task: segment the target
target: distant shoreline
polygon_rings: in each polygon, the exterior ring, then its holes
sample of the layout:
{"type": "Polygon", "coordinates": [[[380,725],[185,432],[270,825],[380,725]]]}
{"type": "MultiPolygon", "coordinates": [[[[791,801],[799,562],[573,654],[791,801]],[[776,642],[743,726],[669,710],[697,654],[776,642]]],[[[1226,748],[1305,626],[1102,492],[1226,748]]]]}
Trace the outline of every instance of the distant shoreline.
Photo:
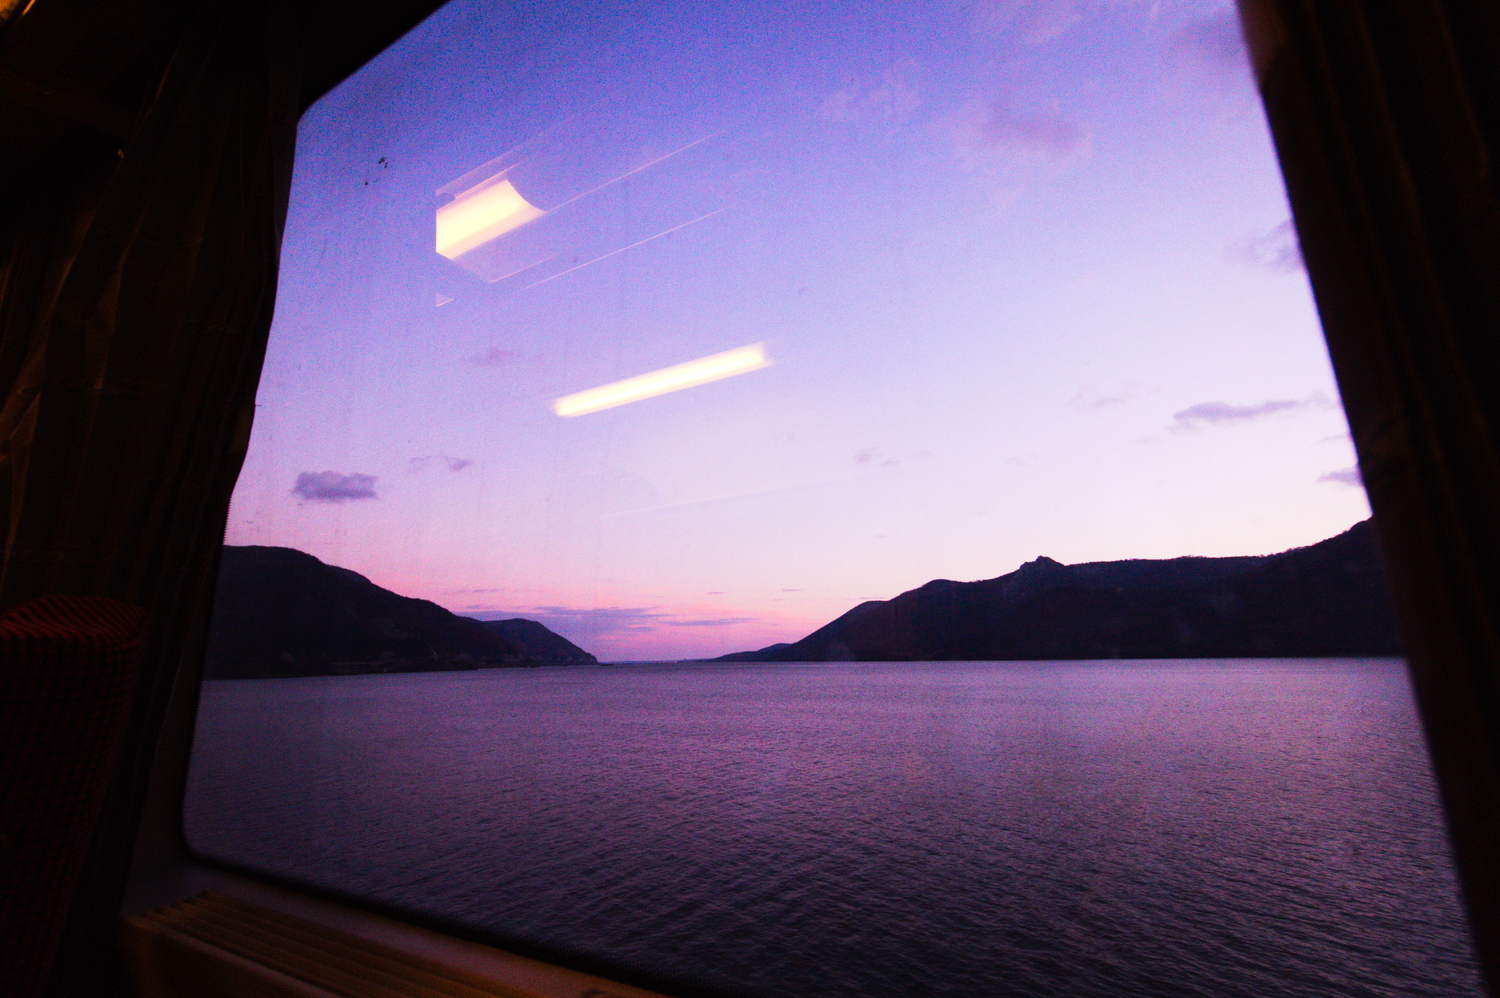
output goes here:
{"type": "MultiPolygon", "coordinates": [[[[1357,655],[1161,658],[1034,659],[988,660],[963,659],[753,662],[721,661],[700,659],[665,661],[599,662],[594,667],[627,669],[632,667],[689,666],[708,666],[752,669],[767,667],[803,666],[819,668],[834,666],[927,665],[970,665],[1023,666],[1046,665],[1074,666],[1083,665],[1148,665],[1216,663],[1226,666],[1280,662],[1304,664],[1323,662],[1334,664],[1355,661],[1384,662],[1405,662],[1405,655],[1357,655]]],[[[448,669],[376,670],[284,676],[237,677],[223,678],[205,677],[205,682],[255,682],[300,679],[345,678],[427,674],[444,675],[485,672],[510,672],[543,669],[579,669],[578,664],[558,663],[527,664],[448,669]]]]}
{"type": "Polygon", "coordinates": [[[1274,555],[1103,562],[1067,565],[1041,557],[1006,575],[974,582],[935,580],[890,599],[864,602],[800,640],[714,657],[603,662],[540,623],[522,618],[483,621],[457,615],[432,602],[400,596],[355,573],[289,548],[225,546],[205,671],[206,678],[278,678],[592,665],[611,667],[756,663],[1114,661],[1400,657],[1402,653],[1369,520],[1326,541],[1274,555]]]}

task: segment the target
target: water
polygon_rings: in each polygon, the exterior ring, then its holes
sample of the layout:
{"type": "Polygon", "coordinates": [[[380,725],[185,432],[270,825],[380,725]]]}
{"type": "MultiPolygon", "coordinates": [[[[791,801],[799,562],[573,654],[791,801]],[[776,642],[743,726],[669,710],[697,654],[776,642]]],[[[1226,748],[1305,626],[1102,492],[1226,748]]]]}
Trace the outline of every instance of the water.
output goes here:
{"type": "Polygon", "coordinates": [[[902,663],[564,668],[206,683],[184,816],[190,843],[207,855],[407,910],[717,993],[763,996],[1318,996],[1465,996],[1481,994],[1423,744],[1400,661],[1117,662],[1113,663],[902,663]]]}

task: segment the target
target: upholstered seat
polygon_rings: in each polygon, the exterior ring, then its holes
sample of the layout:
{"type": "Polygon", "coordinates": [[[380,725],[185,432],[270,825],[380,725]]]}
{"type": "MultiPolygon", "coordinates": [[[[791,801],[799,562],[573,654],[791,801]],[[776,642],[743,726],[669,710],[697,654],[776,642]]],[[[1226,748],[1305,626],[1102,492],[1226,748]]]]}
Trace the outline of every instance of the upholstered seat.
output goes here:
{"type": "Polygon", "coordinates": [[[0,616],[0,993],[15,998],[37,994],[44,988],[109,780],[115,767],[141,660],[146,612],[135,606],[103,597],[49,596],[26,601],[0,616]]]}

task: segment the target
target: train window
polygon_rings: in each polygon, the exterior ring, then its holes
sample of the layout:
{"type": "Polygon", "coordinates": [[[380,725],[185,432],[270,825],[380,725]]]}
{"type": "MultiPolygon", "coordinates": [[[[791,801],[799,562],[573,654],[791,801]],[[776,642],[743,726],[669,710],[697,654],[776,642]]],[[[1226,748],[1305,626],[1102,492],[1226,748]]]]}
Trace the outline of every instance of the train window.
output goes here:
{"type": "Polygon", "coordinates": [[[949,0],[933,4],[451,2],[308,110],[301,123],[276,312],[249,454],[235,492],[183,816],[197,855],[671,991],[733,995],[1479,995],[1436,793],[1363,520],[1369,514],[1233,7],[1217,1],[949,0]]]}

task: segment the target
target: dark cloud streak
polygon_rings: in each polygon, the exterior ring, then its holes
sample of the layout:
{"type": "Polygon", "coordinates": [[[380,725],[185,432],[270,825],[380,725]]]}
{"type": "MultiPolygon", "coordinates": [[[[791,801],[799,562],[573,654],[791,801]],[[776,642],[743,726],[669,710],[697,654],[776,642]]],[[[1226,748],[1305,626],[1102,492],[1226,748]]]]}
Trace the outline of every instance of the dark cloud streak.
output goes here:
{"type": "Polygon", "coordinates": [[[658,612],[654,607],[624,607],[574,608],[559,606],[539,606],[517,615],[537,620],[550,628],[570,637],[577,635],[592,637],[609,634],[653,631],[657,623],[670,615],[658,612]]]}
{"type": "Polygon", "coordinates": [[[1175,429],[1195,429],[1205,425],[1217,425],[1248,421],[1279,414],[1289,414],[1311,408],[1324,408],[1333,404],[1317,393],[1304,399],[1270,400],[1249,405],[1235,405],[1221,401],[1210,401],[1199,403],[1173,414],[1175,429]]]}
{"type": "Polygon", "coordinates": [[[662,627],[719,627],[753,622],[760,618],[743,616],[704,618],[675,618],[673,614],[662,612],[655,607],[618,607],[578,608],[562,606],[534,606],[524,610],[509,611],[481,610],[474,615],[481,619],[505,619],[516,617],[534,620],[571,640],[586,641],[601,637],[634,633],[651,633],[662,627]]]}
{"type": "Polygon", "coordinates": [[[291,491],[304,501],[341,503],[347,500],[372,499],[378,498],[374,490],[376,476],[359,473],[341,473],[333,471],[303,472],[299,474],[291,491]]]}
{"type": "Polygon", "coordinates": [[[751,617],[724,617],[720,618],[692,619],[686,620],[671,620],[666,622],[669,626],[680,627],[713,627],[752,622],[758,618],[751,617]]]}
{"type": "MultiPolygon", "coordinates": [[[[471,459],[444,455],[439,455],[441,459],[450,472],[460,472],[474,463],[471,459]]],[[[416,473],[424,471],[434,459],[434,455],[425,455],[409,459],[409,471],[416,473]]]]}
{"type": "Polygon", "coordinates": [[[470,362],[475,365],[485,367],[498,367],[506,365],[517,356],[514,352],[493,346],[483,352],[470,358],[470,362]]]}
{"type": "Polygon", "coordinates": [[[1353,487],[1362,487],[1363,483],[1361,474],[1357,466],[1346,468],[1329,472],[1319,477],[1318,482],[1324,482],[1353,487]]]}
{"type": "Polygon", "coordinates": [[[1295,273],[1305,268],[1296,232],[1290,219],[1266,232],[1240,240],[1227,247],[1226,256],[1234,262],[1278,273],[1295,273]]]}

